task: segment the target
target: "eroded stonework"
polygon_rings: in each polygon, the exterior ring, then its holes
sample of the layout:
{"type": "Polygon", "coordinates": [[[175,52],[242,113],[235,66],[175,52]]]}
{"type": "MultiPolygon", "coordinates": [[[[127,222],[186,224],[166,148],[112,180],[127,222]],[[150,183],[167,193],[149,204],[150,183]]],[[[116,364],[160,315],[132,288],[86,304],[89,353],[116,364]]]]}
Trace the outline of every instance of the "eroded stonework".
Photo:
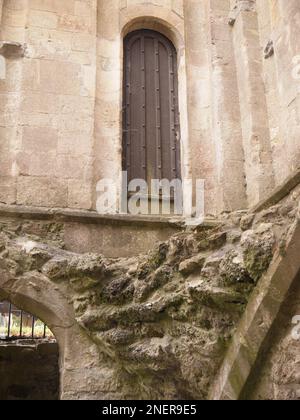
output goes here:
{"type": "Polygon", "coordinates": [[[1,252],[0,273],[8,279],[0,284],[0,290],[14,288],[13,284],[24,285],[28,282],[38,289],[40,280],[46,280],[51,286],[64,294],[66,289],[74,311],[74,321],[97,349],[101,363],[98,371],[109,369],[110,390],[102,396],[110,397],[113,390],[120,398],[153,399],[206,399],[211,385],[219,369],[233,334],[254,287],[269,267],[276,252],[284,252],[286,240],[297,218],[299,190],[296,190],[282,203],[258,213],[238,212],[227,215],[217,227],[188,229],[172,236],[170,240],[161,243],[146,255],[130,258],[109,259],[97,254],[76,254],[65,250],[60,233],[62,227],[49,224],[43,238],[22,233],[24,222],[6,221],[1,223],[0,247],[1,252]]]}
{"type": "MultiPolygon", "coordinates": [[[[283,303],[288,298],[297,311],[298,288],[288,296],[299,270],[300,229],[298,209],[300,173],[299,127],[300,5],[298,0],[0,0],[0,295],[46,322],[57,338],[60,355],[60,386],[62,399],[196,398],[202,399],[277,398],[296,399],[299,394],[298,342],[291,343],[287,317],[275,324],[283,303]],[[190,231],[173,219],[121,216],[116,208],[113,215],[97,215],[97,182],[104,178],[112,179],[120,199],[122,163],[123,40],[132,30],[156,30],[172,41],[178,57],[178,95],[180,116],[181,170],[183,179],[205,179],[205,216],[211,221],[190,231]],[[261,377],[250,378],[255,387],[249,391],[248,379],[257,367],[263,345],[271,334],[276,335],[274,349],[265,356],[261,377]]],[[[190,198],[188,190],[183,189],[184,204],[190,198]]]]}

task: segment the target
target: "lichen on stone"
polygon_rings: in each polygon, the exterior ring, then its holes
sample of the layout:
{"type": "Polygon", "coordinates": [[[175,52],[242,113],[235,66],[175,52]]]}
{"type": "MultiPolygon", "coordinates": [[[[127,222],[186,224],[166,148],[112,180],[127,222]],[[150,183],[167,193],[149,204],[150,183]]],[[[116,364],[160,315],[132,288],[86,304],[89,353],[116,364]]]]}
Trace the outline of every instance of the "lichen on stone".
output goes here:
{"type": "Polygon", "coordinates": [[[15,278],[31,272],[36,276],[45,276],[57,287],[67,285],[74,311],[76,321],[98,349],[99,354],[105,355],[114,371],[115,378],[125,394],[136,398],[203,399],[207,398],[209,387],[222,362],[224,355],[254,287],[269,266],[275,253],[281,249],[293,220],[293,209],[284,203],[285,208],[280,206],[257,214],[243,212],[227,215],[217,227],[189,230],[183,230],[144,255],[130,258],[109,259],[97,254],[76,254],[65,250],[62,243],[53,241],[59,231],[52,227],[42,230],[50,235],[39,239],[36,234],[37,228],[27,222],[14,230],[5,224],[0,231],[0,268],[15,278]]]}

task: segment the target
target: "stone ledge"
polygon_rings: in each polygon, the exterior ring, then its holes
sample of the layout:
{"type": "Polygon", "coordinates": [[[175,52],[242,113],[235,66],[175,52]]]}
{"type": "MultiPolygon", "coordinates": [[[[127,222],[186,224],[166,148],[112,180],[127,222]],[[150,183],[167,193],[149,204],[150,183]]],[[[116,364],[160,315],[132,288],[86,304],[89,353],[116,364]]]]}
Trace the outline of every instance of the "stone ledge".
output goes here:
{"type": "MultiPolygon", "coordinates": [[[[59,222],[72,222],[88,224],[117,225],[132,225],[160,227],[185,228],[185,222],[184,218],[178,217],[148,216],[133,216],[128,214],[102,215],[94,211],[75,210],[55,208],[54,209],[39,207],[35,207],[11,205],[6,205],[2,204],[0,207],[0,216],[5,217],[25,219],[48,220],[59,222]]],[[[203,228],[218,226],[219,222],[214,219],[206,219],[203,224],[203,228]]]]}

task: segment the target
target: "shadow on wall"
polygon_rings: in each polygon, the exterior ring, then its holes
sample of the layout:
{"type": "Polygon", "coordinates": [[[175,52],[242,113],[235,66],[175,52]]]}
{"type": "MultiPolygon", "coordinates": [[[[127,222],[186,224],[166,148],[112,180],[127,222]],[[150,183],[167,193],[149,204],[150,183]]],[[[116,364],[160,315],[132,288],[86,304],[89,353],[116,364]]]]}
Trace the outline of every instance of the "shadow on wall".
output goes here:
{"type": "Polygon", "coordinates": [[[289,291],[286,300],[281,309],[266,339],[262,350],[258,358],[255,366],[250,376],[242,395],[242,398],[246,400],[300,400],[300,360],[299,356],[300,344],[300,340],[293,334],[298,334],[299,329],[298,322],[293,324],[293,319],[300,316],[300,270],[292,287],[289,291]]]}
{"type": "Polygon", "coordinates": [[[59,400],[59,375],[58,352],[58,347],[57,343],[38,340],[28,340],[20,342],[0,343],[0,400],[59,400]]]}

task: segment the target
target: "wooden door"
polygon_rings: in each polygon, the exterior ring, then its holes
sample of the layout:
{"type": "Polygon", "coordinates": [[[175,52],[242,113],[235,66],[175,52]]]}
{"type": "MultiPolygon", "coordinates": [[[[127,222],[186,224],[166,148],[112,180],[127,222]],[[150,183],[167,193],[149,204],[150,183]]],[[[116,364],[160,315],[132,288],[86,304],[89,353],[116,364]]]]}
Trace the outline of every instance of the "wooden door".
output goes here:
{"type": "Polygon", "coordinates": [[[172,180],[181,176],[180,165],[180,132],[178,100],[177,52],[172,43],[164,36],[158,32],[147,30],[141,30],[130,33],[124,40],[124,91],[123,114],[123,170],[128,172],[128,180],[137,179],[145,179],[150,185],[151,179],[165,179],[172,180]]]}

